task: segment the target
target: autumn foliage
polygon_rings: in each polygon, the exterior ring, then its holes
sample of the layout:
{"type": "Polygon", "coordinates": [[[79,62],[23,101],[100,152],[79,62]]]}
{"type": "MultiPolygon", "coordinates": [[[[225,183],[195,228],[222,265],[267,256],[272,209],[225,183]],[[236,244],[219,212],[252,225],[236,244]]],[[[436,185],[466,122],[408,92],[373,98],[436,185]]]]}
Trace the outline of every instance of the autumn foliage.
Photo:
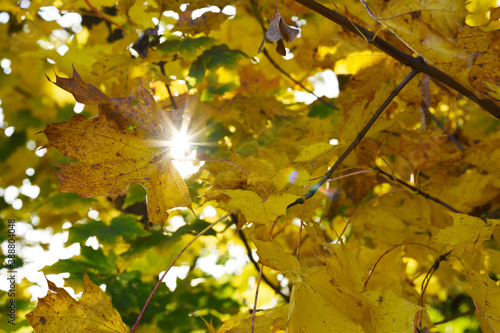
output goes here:
{"type": "MultiPolygon", "coordinates": [[[[14,218],[27,230],[45,232],[51,237],[67,237],[57,261],[35,269],[47,275],[48,294],[33,301],[29,287],[36,280],[26,273],[18,284],[18,326],[0,331],[73,332],[451,332],[499,332],[500,326],[500,60],[499,9],[494,1],[319,1],[309,0],[189,1],[36,1],[6,4],[0,15],[9,19],[0,25],[2,67],[0,99],[4,117],[4,139],[0,146],[0,186],[4,200],[0,209],[0,229],[7,230],[6,219],[14,218]],[[77,298],[50,280],[64,272],[65,286],[83,294],[77,298]],[[61,253],[76,247],[79,254],[64,257],[61,253]],[[33,184],[40,190],[36,196],[26,194],[33,184]]],[[[53,240],[31,239],[18,234],[20,249],[50,250],[53,240]]],[[[17,270],[29,272],[30,257],[20,251],[17,270]]],[[[1,296],[2,308],[10,300],[1,296]]]]}

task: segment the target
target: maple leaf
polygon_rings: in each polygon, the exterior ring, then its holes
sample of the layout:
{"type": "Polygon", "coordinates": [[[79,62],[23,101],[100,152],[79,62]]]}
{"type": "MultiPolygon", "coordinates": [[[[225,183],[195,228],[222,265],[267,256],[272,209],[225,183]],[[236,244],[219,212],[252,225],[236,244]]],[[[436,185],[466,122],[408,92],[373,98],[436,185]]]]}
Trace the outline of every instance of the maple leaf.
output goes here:
{"type": "Polygon", "coordinates": [[[80,300],[78,301],[71,297],[65,289],[57,287],[54,283],[48,280],[49,292],[44,298],[39,298],[37,308],[25,316],[37,333],[66,332],[72,332],[76,333],[81,332],[109,333],[116,332],[128,332],[118,312],[112,308],[111,298],[104,293],[100,288],[92,282],[86,273],[84,273],[84,291],[80,300]]]}
{"type": "Polygon", "coordinates": [[[75,115],[69,122],[49,124],[43,132],[50,142],[43,147],[55,147],[64,155],[79,163],[54,163],[59,169],[58,179],[61,191],[77,193],[80,197],[105,196],[114,199],[126,193],[131,182],[145,185],[148,195],[147,204],[149,220],[154,223],[163,222],[168,218],[168,209],[176,207],[191,207],[191,201],[187,186],[167,155],[168,151],[165,142],[168,138],[167,127],[181,117],[181,109],[168,115],[159,109],[152,95],[139,85],[136,97],[108,98],[97,88],[84,82],[74,69],[73,78],[69,79],[57,77],[55,84],[72,94],[79,103],[97,105],[99,109],[99,116],[89,119],[81,115],[75,115]]]}
{"type": "Polygon", "coordinates": [[[399,297],[390,290],[384,290],[386,291],[369,292],[365,294],[371,303],[370,309],[371,327],[371,332],[403,332],[407,331],[409,327],[412,327],[416,312],[421,309],[420,307],[403,298],[399,297]]]}
{"type": "Polygon", "coordinates": [[[454,225],[442,229],[433,237],[433,242],[438,243],[446,244],[446,249],[442,250],[453,250],[453,254],[459,256],[459,257],[465,253],[472,254],[477,247],[490,238],[494,228],[500,224],[497,220],[489,220],[486,225],[481,219],[464,214],[454,213],[449,213],[452,217],[454,221],[454,225]]]}
{"type": "Polygon", "coordinates": [[[302,276],[302,281],[295,284],[293,293],[290,300],[289,329],[290,332],[299,332],[303,331],[316,332],[364,332],[361,325],[364,317],[364,307],[367,307],[369,303],[360,296],[341,286],[333,285],[330,281],[331,277],[325,267],[314,267],[302,276]]]}
{"type": "Polygon", "coordinates": [[[480,321],[481,326],[484,332],[497,332],[500,328],[499,314],[500,312],[500,286],[486,274],[479,274],[476,272],[472,272],[466,275],[468,283],[460,283],[465,292],[466,292],[473,298],[480,321]]]}
{"type": "Polygon", "coordinates": [[[292,276],[297,277],[300,273],[300,265],[297,259],[293,256],[287,253],[285,253],[283,247],[274,241],[266,242],[255,239],[254,243],[257,248],[257,254],[261,263],[277,271],[286,272],[290,272],[292,276]]]}
{"type": "Polygon", "coordinates": [[[280,195],[272,195],[265,201],[256,194],[255,192],[242,190],[226,190],[222,192],[231,198],[230,205],[241,210],[242,213],[248,221],[260,224],[263,224],[275,221],[277,217],[286,213],[287,206],[297,198],[297,196],[287,193],[280,195]]]}
{"type": "MultiPolygon", "coordinates": [[[[286,304],[281,306],[273,308],[260,310],[256,313],[254,329],[255,332],[284,332],[287,327],[286,323],[288,310],[290,305],[286,304]]],[[[250,332],[252,325],[252,314],[246,313],[240,313],[234,316],[224,323],[218,332],[223,333],[237,333],[250,332]]]]}

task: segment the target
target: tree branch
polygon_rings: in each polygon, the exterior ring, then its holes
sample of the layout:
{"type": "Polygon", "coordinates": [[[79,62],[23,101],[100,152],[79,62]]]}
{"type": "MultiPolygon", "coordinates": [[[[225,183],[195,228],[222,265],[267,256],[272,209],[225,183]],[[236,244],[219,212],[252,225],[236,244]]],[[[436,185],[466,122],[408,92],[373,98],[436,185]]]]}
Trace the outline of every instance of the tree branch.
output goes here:
{"type": "Polygon", "coordinates": [[[443,324],[461,317],[463,316],[467,316],[475,313],[476,309],[474,308],[475,309],[471,309],[463,313],[458,314],[445,319],[435,323],[432,325],[438,325],[443,324]]]}
{"type": "Polygon", "coordinates": [[[236,211],[233,210],[221,217],[217,220],[208,226],[200,232],[180,250],[176,257],[173,260],[168,267],[164,272],[155,286],[153,290],[147,300],[130,332],[130,333],[134,332],[141,319],[153,296],[164,279],[169,270],[170,270],[178,259],[192,243],[194,243],[198,238],[204,234],[214,226],[236,211]]]}
{"type": "Polygon", "coordinates": [[[463,213],[458,210],[442,201],[428,194],[396,177],[395,176],[384,171],[377,167],[375,167],[374,170],[379,173],[385,176],[391,180],[396,182],[406,187],[420,195],[441,205],[456,213],[463,213]]]}
{"type": "Polygon", "coordinates": [[[500,119],[500,108],[492,101],[488,99],[480,99],[472,92],[457,82],[452,78],[440,70],[430,65],[420,61],[410,55],[403,52],[393,46],[370,31],[351,21],[345,17],[313,0],[294,0],[297,2],[314,11],[328,19],[338,24],[344,28],[361,37],[368,40],[372,44],[385,53],[393,58],[417,71],[422,72],[439,81],[463,95],[473,102],[479,105],[493,116],[500,119]]]}
{"type": "Polygon", "coordinates": [[[319,100],[325,104],[333,109],[334,109],[338,110],[339,108],[333,104],[322,97],[321,97],[317,95],[312,91],[307,88],[302,84],[298,81],[296,80],[277,64],[270,56],[266,49],[265,48],[261,51],[276,69],[277,69],[296,84],[300,86],[300,87],[314,96],[319,100]]]}
{"type": "Polygon", "coordinates": [[[419,72],[414,68],[405,78],[394,90],[390,95],[379,108],[348,148],[339,158],[331,168],[315,186],[308,192],[303,197],[299,198],[294,202],[290,204],[287,208],[289,208],[299,204],[303,204],[306,200],[312,197],[317,191],[331,176],[340,165],[355,148],[364,137],[375,122],[385,109],[406,85],[419,72]]]}

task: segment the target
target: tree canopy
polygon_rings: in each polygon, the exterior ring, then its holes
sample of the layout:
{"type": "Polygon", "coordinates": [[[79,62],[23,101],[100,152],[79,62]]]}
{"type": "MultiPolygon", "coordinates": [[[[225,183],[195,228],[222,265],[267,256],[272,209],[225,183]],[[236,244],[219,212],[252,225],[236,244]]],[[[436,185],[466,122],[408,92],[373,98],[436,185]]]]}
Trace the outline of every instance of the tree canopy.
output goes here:
{"type": "Polygon", "coordinates": [[[3,259],[0,303],[3,309],[15,308],[15,317],[2,317],[0,332],[448,332],[500,332],[500,14],[497,1],[287,0],[99,1],[24,1],[0,1],[0,101],[2,137],[0,144],[0,240],[3,259]]]}

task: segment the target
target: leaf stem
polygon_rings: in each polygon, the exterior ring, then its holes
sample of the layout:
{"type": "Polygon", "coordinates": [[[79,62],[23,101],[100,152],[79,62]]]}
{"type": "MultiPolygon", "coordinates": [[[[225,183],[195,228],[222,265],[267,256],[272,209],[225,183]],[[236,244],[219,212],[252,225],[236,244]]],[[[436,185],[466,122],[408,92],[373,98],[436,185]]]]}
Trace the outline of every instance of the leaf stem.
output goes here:
{"type": "MultiPolygon", "coordinates": [[[[255,296],[253,308],[252,317],[251,329],[251,333],[254,333],[255,316],[256,312],[258,298],[260,283],[263,274],[264,264],[261,264],[261,267],[259,273],[259,277],[257,282],[255,296]]],[[[275,220],[269,232],[268,236],[268,240],[270,240],[271,236],[276,224],[275,220]]]]}
{"type": "Polygon", "coordinates": [[[405,244],[399,244],[397,245],[396,245],[387,250],[380,256],[379,257],[372,267],[365,281],[364,286],[365,291],[366,289],[366,287],[376,267],[382,258],[394,249],[403,245],[405,244]]]}
{"type": "Polygon", "coordinates": [[[345,17],[313,0],[294,0],[312,10],[357,35],[368,40],[373,45],[385,53],[402,63],[410,67],[418,72],[422,72],[437,80],[460,93],[473,102],[479,105],[496,118],[500,119],[500,107],[495,104],[492,100],[479,98],[472,92],[463,86],[445,73],[433,66],[425,63],[400,50],[376,35],[372,32],[349,20],[345,17]]]}
{"type": "Polygon", "coordinates": [[[318,190],[331,176],[335,171],[347,157],[355,148],[364,137],[385,109],[399,93],[415,76],[418,72],[418,70],[413,69],[398,86],[394,89],[390,95],[379,108],[376,112],[360,132],[355,139],[343,154],[339,158],[330,169],[317,184],[302,197],[297,199],[296,201],[290,204],[287,208],[289,208],[299,204],[303,204],[306,200],[312,197],[318,190]]]}
{"type": "Polygon", "coordinates": [[[214,222],[208,226],[194,237],[191,241],[187,243],[184,247],[177,255],[165,271],[154,288],[147,300],[136,322],[130,332],[130,333],[134,332],[142,317],[153,296],[165,277],[168,272],[179,258],[191,244],[195,242],[198,238],[204,234],[214,226],[236,211],[236,209],[224,215],[214,222]]]}
{"type": "Polygon", "coordinates": [[[255,321],[256,310],[258,298],[260,284],[263,274],[264,265],[262,264],[261,264],[259,272],[259,275],[256,287],[255,297],[254,302],[252,314],[251,333],[254,333],[255,321]]]}

